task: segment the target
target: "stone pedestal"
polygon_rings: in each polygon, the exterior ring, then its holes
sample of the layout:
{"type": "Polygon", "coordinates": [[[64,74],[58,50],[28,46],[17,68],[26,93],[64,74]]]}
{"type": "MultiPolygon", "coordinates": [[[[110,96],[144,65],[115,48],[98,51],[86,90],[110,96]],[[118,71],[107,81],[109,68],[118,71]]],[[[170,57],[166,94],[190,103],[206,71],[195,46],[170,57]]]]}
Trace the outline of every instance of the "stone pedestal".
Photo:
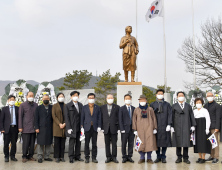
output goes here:
{"type": "Polygon", "coordinates": [[[136,107],[137,105],[138,107],[138,99],[139,97],[142,93],[142,82],[118,82],[117,87],[117,103],[120,107],[121,106],[125,105],[124,100],[124,95],[126,94],[130,94],[132,97],[132,106],[136,107]]]}
{"type": "MultiPolygon", "coordinates": [[[[126,94],[130,94],[132,97],[132,106],[137,107],[139,106],[139,100],[138,102],[139,97],[142,93],[142,82],[118,82],[117,87],[117,103],[120,107],[121,106],[125,105],[124,100],[124,95],[126,94]]],[[[118,139],[117,146],[121,147],[121,135],[119,132],[118,137],[118,139]]]]}

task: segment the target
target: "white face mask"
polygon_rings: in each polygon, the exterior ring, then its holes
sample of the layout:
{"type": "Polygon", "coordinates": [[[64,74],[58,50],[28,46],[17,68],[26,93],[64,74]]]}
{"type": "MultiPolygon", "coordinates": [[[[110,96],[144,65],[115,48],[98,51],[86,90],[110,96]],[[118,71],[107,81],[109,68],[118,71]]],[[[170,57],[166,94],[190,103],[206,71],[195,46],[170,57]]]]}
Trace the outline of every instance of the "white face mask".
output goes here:
{"type": "Polygon", "coordinates": [[[202,104],[196,104],[196,106],[198,109],[202,108],[202,104]]]}
{"type": "Polygon", "coordinates": [[[15,101],[9,101],[9,105],[13,106],[15,103],[15,101]]]}
{"type": "Polygon", "coordinates": [[[115,99],[107,99],[107,103],[110,104],[112,104],[114,100],[115,99]]]}
{"type": "Polygon", "coordinates": [[[29,100],[27,101],[31,102],[35,99],[31,97],[27,99],[29,100]]]}
{"type": "Polygon", "coordinates": [[[131,105],[131,100],[125,100],[125,104],[129,105],[130,103],[131,105]]]}
{"type": "Polygon", "coordinates": [[[140,102],[140,103],[141,106],[145,106],[146,104],[146,102],[140,102]]]}
{"type": "Polygon", "coordinates": [[[59,96],[58,101],[62,103],[63,101],[64,103],[64,97],[60,97],[59,96]]]}
{"type": "Polygon", "coordinates": [[[93,104],[95,101],[95,99],[88,99],[88,103],[93,104]]]}
{"type": "Polygon", "coordinates": [[[165,97],[163,95],[157,95],[157,99],[161,100],[165,97]]]}
{"type": "Polygon", "coordinates": [[[207,97],[207,100],[210,102],[214,100],[214,97],[207,97]]]}
{"type": "Polygon", "coordinates": [[[185,99],[185,97],[178,97],[178,101],[179,101],[183,102],[185,99]]]}
{"type": "Polygon", "coordinates": [[[78,101],[79,98],[77,96],[73,96],[75,97],[72,97],[73,102],[74,101],[78,101]]]}

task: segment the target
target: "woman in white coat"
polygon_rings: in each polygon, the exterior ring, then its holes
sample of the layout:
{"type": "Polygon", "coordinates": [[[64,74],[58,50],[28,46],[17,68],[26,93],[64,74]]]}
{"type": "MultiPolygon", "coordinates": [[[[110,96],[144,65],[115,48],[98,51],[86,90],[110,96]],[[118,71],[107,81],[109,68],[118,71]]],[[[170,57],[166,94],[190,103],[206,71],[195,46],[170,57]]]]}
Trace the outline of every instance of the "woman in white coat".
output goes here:
{"type": "Polygon", "coordinates": [[[209,132],[211,131],[209,130],[211,122],[208,110],[204,108],[203,107],[204,102],[202,98],[196,98],[194,102],[197,108],[197,109],[194,110],[194,115],[197,126],[196,127],[195,134],[195,138],[194,153],[199,153],[199,159],[195,162],[200,164],[205,163],[205,155],[206,153],[210,154],[211,152],[211,145],[209,140],[207,140],[210,135],[209,132]]]}

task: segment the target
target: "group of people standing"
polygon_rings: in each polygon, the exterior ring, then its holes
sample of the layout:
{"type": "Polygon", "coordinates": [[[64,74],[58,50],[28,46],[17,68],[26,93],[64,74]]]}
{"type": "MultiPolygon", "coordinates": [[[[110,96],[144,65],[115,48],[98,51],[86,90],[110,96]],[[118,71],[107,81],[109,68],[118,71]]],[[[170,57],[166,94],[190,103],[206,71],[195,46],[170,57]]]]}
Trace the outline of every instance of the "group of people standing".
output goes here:
{"type": "Polygon", "coordinates": [[[85,163],[90,163],[90,148],[89,150],[90,139],[92,143],[92,150],[91,154],[92,162],[98,163],[97,156],[97,140],[98,132],[102,131],[104,134],[106,157],[105,163],[113,162],[118,163],[117,156],[117,143],[118,133],[121,133],[122,153],[122,163],[131,162],[135,162],[132,158],[134,148],[135,138],[139,137],[142,142],[139,148],[138,152],[140,156],[139,164],[146,162],[151,164],[161,162],[166,164],[166,152],[168,147],[176,147],[177,158],[176,163],[184,162],[190,164],[188,152],[188,148],[194,146],[190,139],[192,133],[195,137],[194,152],[199,154],[199,159],[195,162],[200,163],[205,163],[205,161],[212,161],[212,163],[218,163],[219,155],[219,144],[215,149],[211,149],[211,145],[207,138],[214,133],[218,142],[220,123],[220,119],[222,112],[221,106],[214,101],[214,95],[211,91],[207,93],[207,98],[208,102],[204,106],[204,101],[200,98],[196,98],[195,103],[196,108],[193,112],[192,106],[185,102],[185,93],[182,91],[177,92],[178,102],[171,106],[168,102],[164,101],[164,90],[159,88],[156,92],[156,101],[148,105],[146,96],[140,95],[138,100],[139,106],[135,108],[132,104],[132,97],[129,93],[124,96],[125,105],[121,107],[114,103],[114,95],[108,94],[106,99],[108,103],[100,107],[95,104],[95,94],[90,92],[87,96],[88,104],[83,106],[79,101],[80,92],[76,91],[70,92],[71,101],[65,105],[65,95],[60,92],[57,96],[58,103],[53,106],[49,104],[50,98],[47,94],[42,97],[43,104],[38,106],[34,101],[34,96],[33,92],[28,92],[27,97],[27,101],[21,104],[19,108],[15,105],[15,96],[11,95],[8,98],[8,106],[3,107],[0,113],[0,130],[4,135],[4,148],[5,162],[9,162],[9,156],[13,162],[18,160],[15,158],[16,150],[16,145],[18,138],[18,133],[22,132],[22,162],[33,161],[37,160],[33,158],[36,138],[37,135],[37,158],[39,163],[46,161],[53,161],[50,157],[54,135],[54,156],[56,163],[65,162],[64,156],[66,137],[69,137],[69,143],[68,154],[70,163],[77,161],[84,161],[81,157],[81,145],[80,136],[85,136],[85,147],[84,151],[85,157],[85,163]],[[157,159],[153,161],[151,155],[153,151],[156,151],[157,159]],[[206,160],[205,158],[206,152],[212,155],[206,160]],[[9,145],[11,142],[11,149],[9,154],[9,145]],[[112,153],[111,151],[110,144],[112,144],[112,153]]]}

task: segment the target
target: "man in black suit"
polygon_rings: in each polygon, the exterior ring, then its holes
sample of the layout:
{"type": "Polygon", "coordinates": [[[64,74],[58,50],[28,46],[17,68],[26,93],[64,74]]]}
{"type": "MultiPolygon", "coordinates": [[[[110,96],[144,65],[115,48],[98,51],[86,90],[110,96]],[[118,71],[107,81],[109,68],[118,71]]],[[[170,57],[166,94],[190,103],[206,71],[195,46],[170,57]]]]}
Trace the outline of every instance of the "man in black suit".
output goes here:
{"type": "Polygon", "coordinates": [[[105,163],[108,163],[112,161],[116,163],[119,163],[117,159],[116,160],[117,154],[117,144],[118,126],[118,122],[119,106],[115,104],[113,104],[114,98],[112,94],[108,94],[107,97],[107,103],[109,103],[102,106],[101,107],[102,126],[102,130],[104,131],[104,134],[106,154],[107,159],[106,159],[105,163]],[[110,149],[110,138],[112,142],[112,154],[111,156],[110,149]]]}
{"type": "Polygon", "coordinates": [[[126,163],[126,161],[128,161],[132,163],[134,163],[134,161],[132,159],[133,152],[134,138],[134,131],[132,128],[132,121],[133,113],[135,109],[135,107],[131,106],[131,102],[132,96],[128,94],[127,94],[124,96],[125,104],[127,104],[119,108],[119,125],[121,133],[122,149],[122,159],[123,157],[122,163],[126,163]],[[126,151],[127,141],[128,143],[128,154],[127,156],[126,151]]]}
{"type": "Polygon", "coordinates": [[[78,161],[83,161],[85,160],[81,159],[81,152],[80,154],[81,145],[80,136],[81,132],[80,127],[82,108],[83,107],[82,103],[78,102],[79,97],[80,93],[78,91],[74,91],[70,93],[70,94],[72,101],[68,103],[65,107],[65,111],[64,116],[65,114],[66,132],[66,136],[69,137],[70,137],[69,142],[69,155],[70,163],[74,163],[74,159],[78,161]],[[75,150],[75,154],[74,151],[74,149],[75,150]],[[75,149],[74,148],[75,145],[75,149]]]}
{"type": "Polygon", "coordinates": [[[5,162],[9,162],[9,144],[11,141],[11,147],[10,156],[12,161],[17,161],[16,157],[15,159],[16,149],[16,144],[18,137],[18,112],[19,108],[16,106],[15,105],[15,96],[11,95],[9,95],[8,98],[8,106],[2,108],[2,111],[0,117],[0,130],[4,135],[4,146],[5,162]]]}
{"type": "Polygon", "coordinates": [[[89,93],[87,97],[88,97],[88,104],[84,106],[83,106],[81,118],[81,126],[84,130],[83,129],[83,134],[85,130],[85,163],[89,163],[90,153],[89,148],[89,144],[91,137],[92,139],[92,162],[97,163],[98,163],[97,158],[96,160],[97,154],[97,136],[99,131],[101,131],[101,113],[100,108],[98,105],[94,104],[95,102],[95,94],[93,93],[89,93]]]}
{"type": "MultiPolygon", "coordinates": [[[[219,134],[220,124],[221,112],[221,108],[219,104],[215,102],[215,97],[213,92],[209,91],[206,95],[208,101],[209,102],[204,105],[204,108],[208,110],[210,117],[211,122],[210,127],[210,131],[212,135],[214,133],[215,136],[217,141],[219,142],[219,134]]],[[[212,161],[213,164],[217,164],[219,161],[219,144],[216,148],[212,149],[211,150],[211,154],[209,158],[205,160],[208,161],[206,162],[212,161]]]]}

